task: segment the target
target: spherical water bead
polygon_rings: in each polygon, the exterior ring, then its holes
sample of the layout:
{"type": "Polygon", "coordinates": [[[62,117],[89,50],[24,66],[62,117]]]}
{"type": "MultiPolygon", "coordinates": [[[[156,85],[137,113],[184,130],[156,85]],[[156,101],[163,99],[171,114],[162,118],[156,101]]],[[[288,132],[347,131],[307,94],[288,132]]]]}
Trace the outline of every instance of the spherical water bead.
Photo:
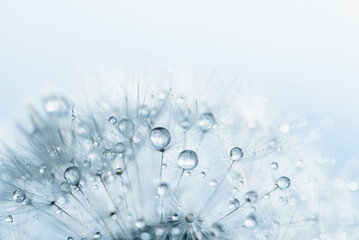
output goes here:
{"type": "Polygon", "coordinates": [[[62,182],[59,186],[60,192],[63,194],[67,194],[71,192],[71,186],[66,182],[62,182]]]}
{"type": "Polygon", "coordinates": [[[258,200],[258,196],[257,192],[253,191],[250,191],[246,193],[245,196],[245,197],[248,202],[256,202],[258,200]]]}
{"type": "Polygon", "coordinates": [[[127,148],[127,147],[124,143],[120,142],[116,144],[112,147],[112,149],[111,150],[121,155],[122,155],[126,152],[127,148]]]}
{"type": "Polygon", "coordinates": [[[194,151],[190,150],[185,150],[181,152],[178,157],[178,164],[182,169],[187,170],[191,170],[195,168],[198,164],[198,157],[196,153],[194,151]]]}
{"type": "Polygon", "coordinates": [[[92,161],[86,160],[85,160],[82,165],[83,165],[84,168],[87,169],[91,168],[92,163],[90,162],[92,161]]]}
{"type": "Polygon", "coordinates": [[[278,169],[278,163],[276,162],[272,162],[270,165],[271,169],[276,170],[278,169]]]}
{"type": "Polygon", "coordinates": [[[16,201],[14,202],[22,203],[26,198],[25,190],[24,192],[22,189],[19,189],[15,190],[13,194],[13,199],[16,201]]]}
{"type": "Polygon", "coordinates": [[[291,183],[290,179],[288,177],[284,176],[280,177],[277,181],[276,184],[279,189],[285,189],[289,188],[289,187],[291,183]]]}
{"type": "Polygon", "coordinates": [[[110,162],[114,160],[117,156],[117,153],[116,152],[109,149],[105,149],[107,150],[103,151],[102,158],[104,161],[110,162]]]}
{"type": "Polygon", "coordinates": [[[233,161],[237,161],[239,160],[243,157],[243,153],[242,149],[238,147],[233,147],[235,148],[232,148],[230,152],[230,156],[233,161]]]}
{"type": "Polygon", "coordinates": [[[185,217],[185,221],[188,223],[193,223],[195,219],[194,215],[192,213],[188,213],[185,217]]]}
{"type": "Polygon", "coordinates": [[[199,122],[199,126],[203,132],[206,132],[210,130],[215,124],[215,120],[213,114],[209,112],[205,112],[207,113],[202,114],[201,118],[199,122]]]}
{"type": "Polygon", "coordinates": [[[94,239],[100,239],[102,236],[101,232],[97,232],[93,235],[94,239]]]}
{"type": "Polygon", "coordinates": [[[112,116],[110,116],[108,120],[108,122],[112,124],[116,124],[117,122],[117,121],[116,117],[112,116]]]}
{"type": "Polygon", "coordinates": [[[254,215],[249,215],[244,221],[244,225],[249,228],[252,228],[256,226],[257,225],[257,221],[254,215]]]}
{"type": "Polygon", "coordinates": [[[158,186],[157,191],[157,193],[161,196],[165,195],[166,194],[168,189],[168,185],[166,183],[162,183],[158,186]]]}
{"type": "Polygon", "coordinates": [[[239,199],[233,198],[231,199],[230,199],[229,203],[229,207],[230,209],[237,208],[240,206],[240,202],[237,200],[239,199]]]}
{"type": "Polygon", "coordinates": [[[157,128],[152,129],[149,135],[149,138],[151,143],[156,149],[160,151],[164,151],[165,149],[169,144],[171,140],[171,137],[169,131],[165,128],[161,127],[157,127],[157,128]]]}
{"type": "Polygon", "coordinates": [[[144,220],[142,219],[138,219],[140,220],[137,220],[135,224],[137,228],[142,229],[146,226],[144,225],[146,225],[144,220]]]}
{"type": "Polygon", "coordinates": [[[150,109],[145,105],[141,105],[143,106],[140,106],[139,110],[137,111],[139,111],[139,115],[141,118],[145,118],[149,117],[150,113],[150,109]]]}
{"type": "Polygon", "coordinates": [[[210,187],[211,185],[212,187],[217,185],[217,181],[215,179],[211,181],[210,181],[209,185],[210,183],[210,187]]]}
{"type": "Polygon", "coordinates": [[[78,167],[74,166],[71,166],[66,169],[64,173],[64,177],[68,184],[73,185],[78,185],[80,181],[81,176],[81,172],[78,167]]]}
{"type": "Polygon", "coordinates": [[[5,217],[5,221],[8,223],[12,223],[13,222],[13,218],[12,215],[8,215],[5,217]]]}
{"type": "Polygon", "coordinates": [[[45,99],[44,100],[44,108],[47,113],[51,115],[61,116],[66,115],[69,111],[70,105],[67,100],[63,97],[57,96],[50,96],[45,99]]]}
{"type": "Polygon", "coordinates": [[[205,172],[201,172],[200,175],[201,178],[205,178],[206,177],[206,173],[205,172]]]}
{"type": "Polygon", "coordinates": [[[134,136],[135,130],[135,125],[131,119],[129,119],[125,118],[127,119],[122,119],[119,123],[118,127],[121,134],[126,137],[128,138],[132,138],[134,136]]]}
{"type": "Polygon", "coordinates": [[[121,175],[123,172],[122,168],[117,168],[115,172],[116,172],[117,175],[121,175]]]}

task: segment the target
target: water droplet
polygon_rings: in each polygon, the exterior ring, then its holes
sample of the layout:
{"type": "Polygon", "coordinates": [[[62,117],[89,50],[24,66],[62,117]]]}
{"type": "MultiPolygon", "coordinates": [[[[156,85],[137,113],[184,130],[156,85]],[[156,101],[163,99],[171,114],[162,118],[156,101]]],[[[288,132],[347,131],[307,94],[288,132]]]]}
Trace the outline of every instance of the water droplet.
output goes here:
{"type": "Polygon", "coordinates": [[[270,164],[270,168],[274,170],[277,170],[278,168],[278,163],[277,162],[273,162],[270,164]]]}
{"type": "Polygon", "coordinates": [[[71,192],[71,186],[66,182],[62,182],[59,186],[60,192],[63,194],[67,194],[71,192]]]}
{"type": "Polygon", "coordinates": [[[110,116],[108,120],[110,122],[108,123],[115,124],[117,123],[117,121],[116,117],[112,116],[110,116]]]}
{"type": "Polygon", "coordinates": [[[44,108],[47,113],[51,115],[61,116],[66,115],[69,111],[70,104],[68,102],[64,97],[56,96],[50,96],[44,99],[44,108]]]}
{"type": "Polygon", "coordinates": [[[291,183],[290,179],[288,177],[284,176],[280,177],[277,181],[276,184],[279,189],[285,189],[289,188],[289,187],[291,183]]]}
{"type": "Polygon", "coordinates": [[[121,175],[123,172],[124,171],[120,168],[118,168],[117,167],[116,172],[117,175],[121,175]]]}
{"type": "Polygon", "coordinates": [[[234,193],[238,192],[238,188],[236,187],[235,186],[232,190],[233,194],[234,193]]]}
{"type": "Polygon", "coordinates": [[[168,189],[168,185],[166,183],[162,183],[158,186],[157,191],[157,193],[161,196],[165,195],[168,189]]]}
{"type": "Polygon", "coordinates": [[[100,239],[102,236],[101,232],[97,232],[93,235],[94,239],[100,239]]]}
{"type": "Polygon", "coordinates": [[[205,172],[201,172],[200,175],[201,178],[205,178],[206,177],[206,173],[205,172]]]}
{"type": "Polygon", "coordinates": [[[175,221],[177,221],[179,219],[179,215],[176,213],[175,212],[172,216],[172,220],[175,221]]]}
{"type": "Polygon", "coordinates": [[[188,213],[185,217],[185,221],[188,223],[193,223],[195,218],[194,219],[194,215],[192,213],[188,213]]]}
{"type": "Polygon", "coordinates": [[[243,153],[242,149],[238,147],[233,147],[235,148],[232,148],[230,152],[230,156],[233,161],[237,161],[239,160],[243,157],[243,153]]]}
{"type": "Polygon", "coordinates": [[[256,219],[254,215],[249,215],[244,221],[244,225],[247,227],[252,228],[256,226],[257,224],[257,223],[256,219]]]}
{"type": "Polygon", "coordinates": [[[215,124],[215,120],[213,114],[209,112],[207,112],[203,114],[202,115],[199,122],[199,126],[203,132],[206,132],[210,130],[215,124]]]}
{"type": "Polygon", "coordinates": [[[142,219],[138,219],[140,220],[137,220],[135,224],[137,228],[142,229],[146,226],[144,225],[146,225],[144,220],[142,219]]]}
{"type": "Polygon", "coordinates": [[[145,105],[141,105],[143,106],[140,106],[139,111],[139,115],[141,118],[145,118],[149,117],[150,112],[149,108],[145,105]]]}
{"type": "Polygon", "coordinates": [[[178,164],[182,169],[187,170],[191,170],[195,168],[198,164],[198,157],[196,153],[194,151],[190,150],[185,150],[181,152],[178,157],[178,164]]]}
{"type": "Polygon", "coordinates": [[[216,186],[217,185],[217,181],[215,180],[211,180],[213,181],[210,181],[209,185],[210,183],[210,186],[216,186]]]}
{"type": "Polygon", "coordinates": [[[229,207],[230,209],[237,208],[241,205],[240,204],[239,200],[235,198],[231,198],[229,202],[229,207]]]}
{"type": "Polygon", "coordinates": [[[21,190],[23,189],[18,189],[16,190],[15,190],[13,194],[13,198],[16,202],[21,203],[26,199],[26,196],[25,191],[21,190]]]}
{"type": "Polygon", "coordinates": [[[143,232],[143,234],[142,232],[140,236],[141,240],[150,240],[151,239],[151,235],[149,233],[145,232],[143,232]]]}
{"type": "Polygon", "coordinates": [[[104,161],[110,162],[114,160],[117,156],[117,153],[116,152],[109,149],[105,149],[107,150],[103,151],[102,158],[104,161]]]}
{"type": "Polygon", "coordinates": [[[89,169],[91,166],[91,161],[87,160],[86,159],[83,163],[83,167],[86,169],[89,169]]]}
{"type": "Polygon", "coordinates": [[[12,215],[8,215],[5,217],[5,221],[8,223],[12,223],[13,222],[13,218],[12,215]]]}
{"type": "Polygon", "coordinates": [[[112,150],[113,152],[117,152],[115,153],[119,154],[120,157],[123,157],[125,152],[126,152],[127,148],[127,147],[124,143],[120,142],[116,144],[112,147],[111,151],[112,150]]]}
{"type": "Polygon", "coordinates": [[[68,168],[67,168],[64,173],[64,177],[68,184],[73,185],[78,185],[80,181],[81,175],[81,173],[77,166],[72,166],[68,168]]]}
{"type": "Polygon", "coordinates": [[[74,240],[74,238],[72,237],[68,237],[67,240],[74,240]]]}
{"type": "Polygon", "coordinates": [[[164,151],[165,149],[169,144],[171,140],[171,137],[169,131],[165,128],[161,127],[157,127],[150,131],[149,137],[150,141],[155,148],[160,151],[164,151]]]}
{"type": "Polygon", "coordinates": [[[165,163],[162,164],[162,169],[166,169],[167,168],[167,164],[165,163]]]}
{"type": "Polygon", "coordinates": [[[258,200],[258,196],[257,192],[253,191],[250,191],[246,193],[245,196],[245,197],[248,202],[256,202],[258,200]]]}
{"type": "Polygon", "coordinates": [[[129,119],[125,118],[127,119],[122,119],[119,123],[118,127],[121,134],[126,137],[128,138],[132,138],[134,135],[135,129],[135,125],[131,119],[129,119]]]}

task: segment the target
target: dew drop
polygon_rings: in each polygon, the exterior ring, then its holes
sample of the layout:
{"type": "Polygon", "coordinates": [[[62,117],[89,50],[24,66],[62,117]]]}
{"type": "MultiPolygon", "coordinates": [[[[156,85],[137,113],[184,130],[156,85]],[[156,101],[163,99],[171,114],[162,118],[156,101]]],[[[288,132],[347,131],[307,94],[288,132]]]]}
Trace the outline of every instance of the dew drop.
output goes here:
{"type": "Polygon", "coordinates": [[[5,221],[8,223],[12,223],[13,222],[13,218],[12,215],[8,215],[5,217],[5,221]]]}
{"type": "Polygon", "coordinates": [[[13,194],[13,199],[16,201],[14,202],[22,203],[26,198],[25,190],[24,192],[22,189],[19,189],[15,190],[13,194]]]}
{"type": "Polygon", "coordinates": [[[202,115],[199,122],[199,126],[203,132],[206,132],[210,130],[215,124],[215,120],[213,114],[209,112],[207,112],[203,114],[202,115]]]}
{"type": "Polygon", "coordinates": [[[105,161],[110,162],[114,160],[117,156],[117,153],[116,152],[109,149],[107,149],[103,151],[102,158],[105,161]]]}
{"type": "Polygon", "coordinates": [[[64,177],[68,184],[73,185],[78,185],[80,181],[81,175],[81,173],[77,166],[72,166],[68,168],[67,168],[64,173],[64,177]]]}
{"type": "Polygon", "coordinates": [[[83,163],[83,167],[86,169],[92,168],[91,167],[91,161],[87,160],[86,159],[83,163]]]}
{"type": "Polygon", "coordinates": [[[71,186],[66,182],[62,182],[59,186],[60,191],[62,194],[66,194],[70,193],[71,189],[71,186]]]}
{"type": "Polygon", "coordinates": [[[110,116],[108,120],[108,122],[112,124],[116,124],[117,122],[117,121],[116,117],[112,116],[110,116]]]}
{"type": "Polygon", "coordinates": [[[176,213],[174,213],[171,218],[172,218],[173,221],[177,221],[179,219],[179,215],[176,213]]]}
{"type": "Polygon", "coordinates": [[[117,168],[116,170],[116,174],[119,175],[121,175],[123,172],[122,168],[117,168]]]}
{"type": "Polygon", "coordinates": [[[194,215],[192,213],[188,213],[185,217],[185,221],[188,223],[193,223],[194,221],[194,215]]]}
{"type": "Polygon", "coordinates": [[[149,117],[150,113],[150,112],[149,108],[145,105],[141,105],[143,106],[140,106],[139,111],[139,115],[141,118],[145,118],[149,117]]]}
{"type": "Polygon", "coordinates": [[[125,118],[127,119],[122,119],[119,123],[118,127],[121,134],[126,137],[128,138],[132,138],[134,135],[135,129],[135,125],[131,119],[129,119],[125,118]]]}
{"type": "Polygon", "coordinates": [[[194,151],[190,150],[185,150],[181,152],[178,157],[178,164],[182,169],[187,170],[191,170],[195,168],[198,164],[198,157],[196,153],[194,151]]]}
{"type": "Polygon", "coordinates": [[[69,110],[70,105],[67,100],[63,97],[57,96],[50,96],[44,99],[44,108],[47,113],[51,115],[62,116],[67,114],[69,110]]]}
{"type": "Polygon", "coordinates": [[[100,239],[102,236],[101,232],[97,232],[93,235],[94,239],[100,239]]]}
{"type": "Polygon", "coordinates": [[[230,156],[233,161],[237,161],[239,160],[243,157],[243,153],[242,149],[238,147],[233,147],[235,148],[232,148],[230,152],[230,156]]]}
{"type": "Polygon", "coordinates": [[[256,226],[257,224],[257,223],[256,219],[254,215],[249,215],[244,221],[244,225],[247,227],[252,228],[256,226]]]}
{"type": "Polygon", "coordinates": [[[276,184],[279,189],[285,189],[289,188],[289,187],[291,183],[290,179],[288,177],[284,176],[280,177],[277,181],[276,184]]]}
{"type": "Polygon", "coordinates": [[[278,168],[278,163],[277,162],[273,162],[270,164],[270,168],[274,170],[277,170],[278,168]]]}
{"type": "Polygon", "coordinates": [[[168,189],[168,185],[166,183],[162,183],[158,186],[157,191],[157,193],[161,196],[165,195],[166,194],[168,189]]]}
{"type": "Polygon", "coordinates": [[[210,181],[209,185],[210,183],[210,186],[216,186],[217,185],[217,181],[215,180],[211,180],[213,181],[210,181]]]}
{"type": "Polygon", "coordinates": [[[245,196],[245,197],[248,202],[256,202],[258,200],[258,196],[257,192],[253,191],[250,191],[246,193],[245,196]]]}
{"type": "Polygon", "coordinates": [[[117,152],[115,153],[119,154],[120,157],[123,157],[125,152],[126,152],[127,148],[127,147],[124,143],[120,142],[116,144],[112,147],[111,151],[112,150],[113,152],[117,152]]]}
{"type": "Polygon", "coordinates": [[[169,144],[171,140],[171,137],[169,131],[165,128],[161,127],[157,127],[150,131],[149,138],[151,143],[156,149],[160,151],[164,151],[165,149],[169,144]]]}
{"type": "Polygon", "coordinates": [[[205,172],[201,172],[200,175],[201,178],[205,178],[206,177],[206,173],[205,172]]]}
{"type": "Polygon", "coordinates": [[[229,202],[229,207],[230,209],[237,208],[241,205],[240,204],[239,200],[235,198],[231,198],[229,202]]]}
{"type": "Polygon", "coordinates": [[[140,220],[137,220],[135,224],[137,228],[142,229],[144,228],[146,224],[145,223],[143,219],[138,219],[140,220]]]}

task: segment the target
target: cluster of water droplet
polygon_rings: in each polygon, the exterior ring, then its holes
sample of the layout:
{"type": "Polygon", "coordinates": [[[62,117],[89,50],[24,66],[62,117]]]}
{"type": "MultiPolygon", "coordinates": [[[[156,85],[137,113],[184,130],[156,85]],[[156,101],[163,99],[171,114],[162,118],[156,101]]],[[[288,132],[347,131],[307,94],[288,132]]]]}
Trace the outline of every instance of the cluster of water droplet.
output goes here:
{"type": "MultiPolygon", "coordinates": [[[[309,176],[303,176],[305,171],[293,161],[302,156],[290,144],[290,130],[283,132],[280,125],[269,126],[260,122],[249,122],[236,112],[224,114],[217,109],[201,108],[186,101],[184,96],[177,98],[170,94],[163,93],[145,100],[143,104],[137,103],[112,106],[84,115],[76,111],[64,97],[52,96],[44,100],[45,116],[32,109],[31,118],[34,128],[29,132],[24,131],[28,150],[16,152],[9,150],[9,157],[1,161],[1,215],[6,223],[15,227],[6,232],[24,232],[33,239],[62,239],[73,240],[108,239],[113,240],[128,239],[317,239],[319,230],[317,218],[313,218],[314,212],[311,184],[315,181],[309,176]],[[28,225],[36,226],[30,231],[28,225]],[[229,124],[227,119],[234,119],[229,124]]],[[[293,132],[303,125],[301,120],[290,125],[293,132]]]]}

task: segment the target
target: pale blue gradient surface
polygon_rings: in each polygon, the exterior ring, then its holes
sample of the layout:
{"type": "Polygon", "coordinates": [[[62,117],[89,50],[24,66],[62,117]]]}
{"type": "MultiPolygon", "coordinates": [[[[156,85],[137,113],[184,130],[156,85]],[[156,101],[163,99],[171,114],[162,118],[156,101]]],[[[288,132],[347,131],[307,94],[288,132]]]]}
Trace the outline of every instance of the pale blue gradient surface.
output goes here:
{"type": "Polygon", "coordinates": [[[6,129],[18,111],[22,110],[25,102],[45,93],[50,89],[68,93],[79,92],[78,88],[82,87],[79,81],[83,76],[84,69],[92,69],[95,73],[101,69],[124,68],[140,68],[149,64],[161,64],[165,66],[184,62],[189,66],[198,66],[202,68],[212,68],[243,79],[259,82],[268,90],[268,97],[281,107],[307,116],[319,127],[322,120],[328,118],[333,120],[332,128],[324,132],[322,143],[326,153],[340,161],[344,161],[352,157],[359,158],[359,149],[356,145],[359,131],[358,91],[359,87],[359,4],[355,0],[317,1],[187,1],[93,1],[47,1],[43,0],[31,1],[9,1],[1,0],[0,8],[0,129],[6,129]]]}

